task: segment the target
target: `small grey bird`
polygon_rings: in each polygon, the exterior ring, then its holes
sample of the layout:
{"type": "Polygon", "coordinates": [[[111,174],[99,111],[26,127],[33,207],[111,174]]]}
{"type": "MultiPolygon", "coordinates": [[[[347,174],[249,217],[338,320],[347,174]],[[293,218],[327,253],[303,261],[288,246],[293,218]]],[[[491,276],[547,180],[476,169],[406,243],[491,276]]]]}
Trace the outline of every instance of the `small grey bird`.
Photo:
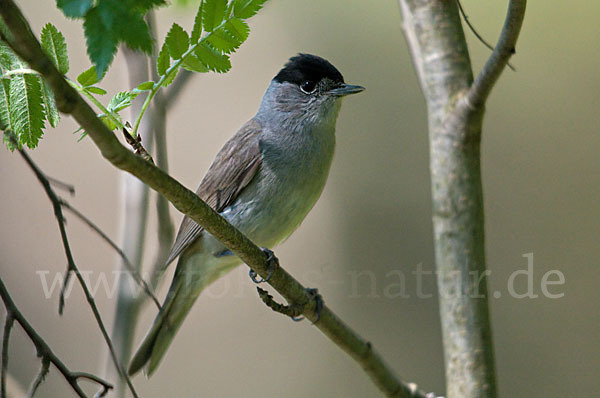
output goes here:
{"type": "MultiPolygon", "coordinates": [[[[197,191],[198,196],[261,247],[270,248],[287,238],[300,224],[322,193],[329,171],[334,151],[336,121],[343,96],[363,91],[364,87],[346,84],[341,73],[325,59],[310,54],[300,54],[291,58],[271,82],[263,98],[257,114],[240,129],[222,148],[213,162],[197,191]]],[[[155,371],[176,333],[201,291],[209,284],[241,263],[226,247],[187,216],[182,222],[175,242],[165,266],[180,256],[172,283],[162,308],[131,362],[128,372],[133,375],[146,365],[148,377],[155,371]]]]}

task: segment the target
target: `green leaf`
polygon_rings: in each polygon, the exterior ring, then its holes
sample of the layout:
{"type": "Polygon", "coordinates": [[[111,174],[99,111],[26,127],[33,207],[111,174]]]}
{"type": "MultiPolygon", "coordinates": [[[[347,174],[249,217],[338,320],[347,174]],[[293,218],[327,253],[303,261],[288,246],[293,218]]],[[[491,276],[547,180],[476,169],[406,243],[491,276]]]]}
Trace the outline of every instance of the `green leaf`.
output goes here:
{"type": "Polygon", "coordinates": [[[15,146],[13,141],[10,138],[9,134],[5,133],[3,135],[3,141],[8,150],[13,151],[16,149],[21,149],[21,145],[20,144],[16,146],[15,146]]]}
{"type": "Polygon", "coordinates": [[[257,13],[263,6],[267,0],[234,0],[234,9],[233,14],[237,17],[242,19],[246,19],[251,17],[257,13]]]}
{"type": "Polygon", "coordinates": [[[171,28],[166,37],[165,42],[169,51],[170,56],[175,60],[180,59],[184,53],[188,50],[189,46],[189,39],[187,34],[182,27],[175,23],[174,22],[171,28]]]}
{"type": "Polygon", "coordinates": [[[47,23],[42,30],[41,35],[41,41],[42,47],[46,54],[50,57],[61,74],[66,74],[69,69],[69,63],[66,44],[64,36],[59,32],[57,28],[50,23],[47,23]]]}
{"type": "Polygon", "coordinates": [[[212,32],[223,20],[225,16],[225,12],[227,5],[227,0],[206,0],[203,7],[203,22],[204,30],[208,32],[212,32]]]}
{"type": "Polygon", "coordinates": [[[224,30],[230,34],[235,37],[242,43],[247,39],[250,31],[248,24],[244,21],[238,18],[232,18],[226,22],[224,26],[224,30]]]}
{"type": "Polygon", "coordinates": [[[89,86],[91,87],[86,87],[85,90],[90,93],[99,95],[103,95],[107,94],[107,91],[99,87],[93,86],[89,86]]]}
{"type": "Polygon", "coordinates": [[[88,87],[93,85],[97,83],[104,77],[103,75],[99,77],[96,68],[96,66],[91,66],[91,67],[77,76],[77,81],[84,87],[88,87]]]}
{"type": "Polygon", "coordinates": [[[213,48],[225,53],[230,53],[237,49],[243,43],[238,38],[232,35],[228,32],[223,29],[214,30],[206,40],[211,44],[213,48]]]}
{"type": "Polygon", "coordinates": [[[0,66],[6,71],[8,71],[16,68],[16,64],[20,62],[19,58],[17,56],[7,44],[0,40],[0,66]]]}
{"type": "Polygon", "coordinates": [[[10,82],[10,92],[9,103],[10,117],[13,123],[13,131],[16,135],[18,140],[21,144],[25,144],[32,149],[36,147],[41,136],[45,118],[44,111],[42,104],[42,96],[39,78],[38,76],[29,74],[20,74],[14,76],[10,82]]]}
{"type": "Polygon", "coordinates": [[[177,75],[178,72],[180,68],[174,68],[174,69],[170,71],[167,75],[163,84],[163,87],[166,87],[171,84],[177,75]]]}
{"type": "Polygon", "coordinates": [[[88,56],[95,65],[98,80],[100,80],[102,75],[107,71],[108,67],[111,63],[117,50],[117,39],[111,26],[106,24],[104,19],[99,10],[99,6],[90,10],[86,15],[84,26],[84,30],[86,38],[88,56]]]}
{"type": "MultiPolygon", "coordinates": [[[[118,46],[122,41],[129,47],[135,50],[141,50],[150,54],[152,50],[152,39],[147,25],[144,20],[144,14],[151,8],[165,4],[165,0],[89,0],[89,2],[77,12],[72,14],[79,17],[84,17],[84,30],[87,46],[87,51],[91,61],[97,68],[98,76],[103,75],[113,60],[118,46]]],[[[81,2],[74,1],[74,5],[81,5],[81,2]]]]}
{"type": "Polygon", "coordinates": [[[87,12],[93,5],[93,0],[57,0],[57,5],[63,12],[67,17],[75,18],[79,17],[83,17],[87,12]]]}
{"type": "Polygon", "coordinates": [[[138,85],[135,89],[135,90],[142,91],[149,91],[153,89],[154,87],[154,82],[152,81],[148,81],[138,85]]]}
{"type": "Polygon", "coordinates": [[[163,87],[166,87],[170,85],[174,80],[178,73],[179,69],[179,68],[172,70],[167,76],[163,84],[163,87]]]}
{"type": "Polygon", "coordinates": [[[189,54],[189,55],[185,57],[182,63],[182,67],[187,70],[194,72],[203,73],[208,72],[209,69],[199,60],[195,54],[189,54]]]}
{"type": "Polygon", "coordinates": [[[52,127],[56,128],[60,120],[60,115],[56,105],[54,95],[51,89],[47,83],[41,79],[42,87],[42,91],[43,99],[45,106],[46,116],[48,121],[52,127]]]}
{"type": "Polygon", "coordinates": [[[205,1],[201,0],[196,14],[193,28],[191,34],[191,44],[196,44],[199,40],[201,36],[202,32],[202,24],[203,6],[204,2],[205,1]]]}
{"type": "Polygon", "coordinates": [[[116,25],[120,27],[117,29],[120,38],[126,43],[128,47],[134,50],[140,50],[148,54],[152,53],[153,46],[152,41],[148,27],[143,18],[142,14],[132,14],[128,17],[128,21],[125,26],[116,25]]]}
{"type": "Polygon", "coordinates": [[[216,72],[222,73],[226,72],[231,69],[231,64],[229,58],[226,54],[222,54],[217,51],[207,44],[203,43],[195,47],[195,53],[202,63],[208,67],[208,69],[212,70],[216,72]]]}
{"type": "Polygon", "coordinates": [[[115,95],[108,104],[107,109],[111,112],[117,112],[128,107],[132,105],[132,100],[139,94],[131,92],[124,91],[126,92],[120,92],[115,95]]]}
{"type": "Polygon", "coordinates": [[[166,43],[164,43],[159,54],[157,58],[157,71],[160,76],[164,75],[170,66],[170,58],[168,50],[166,43]]]}
{"type": "Polygon", "coordinates": [[[140,12],[144,13],[149,10],[156,7],[166,5],[166,1],[164,0],[133,0],[135,5],[136,6],[137,6],[140,12]]]}
{"type": "Polygon", "coordinates": [[[13,124],[11,120],[10,109],[9,105],[10,91],[10,81],[7,79],[1,79],[0,82],[0,130],[13,130],[13,124]]]}

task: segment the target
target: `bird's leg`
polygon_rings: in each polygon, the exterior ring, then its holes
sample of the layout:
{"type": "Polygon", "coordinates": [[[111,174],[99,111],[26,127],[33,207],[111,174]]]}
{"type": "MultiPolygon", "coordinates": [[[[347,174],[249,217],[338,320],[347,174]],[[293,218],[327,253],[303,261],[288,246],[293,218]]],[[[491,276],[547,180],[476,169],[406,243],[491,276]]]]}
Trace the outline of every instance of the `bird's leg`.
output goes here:
{"type": "Polygon", "coordinates": [[[257,279],[257,274],[254,270],[250,269],[249,273],[249,277],[251,278],[253,282],[259,284],[259,283],[268,282],[272,276],[277,267],[279,267],[279,260],[271,250],[263,247],[261,249],[265,254],[267,258],[266,259],[268,266],[268,275],[266,279],[257,279]]]}

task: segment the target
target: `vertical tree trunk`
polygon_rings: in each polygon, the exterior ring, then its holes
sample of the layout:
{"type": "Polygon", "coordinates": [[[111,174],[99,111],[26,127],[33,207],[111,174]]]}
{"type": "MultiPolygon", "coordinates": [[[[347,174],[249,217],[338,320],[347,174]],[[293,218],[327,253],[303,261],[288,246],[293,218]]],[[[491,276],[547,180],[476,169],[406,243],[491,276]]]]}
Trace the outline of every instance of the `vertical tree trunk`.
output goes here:
{"type": "Polygon", "coordinates": [[[487,288],[484,246],[484,224],[480,158],[480,147],[483,106],[472,106],[464,98],[473,82],[470,60],[456,2],[452,0],[399,0],[403,16],[403,27],[427,104],[430,147],[430,163],[433,209],[434,242],[446,371],[447,398],[496,397],[496,389],[493,350],[487,298],[487,288]]]}

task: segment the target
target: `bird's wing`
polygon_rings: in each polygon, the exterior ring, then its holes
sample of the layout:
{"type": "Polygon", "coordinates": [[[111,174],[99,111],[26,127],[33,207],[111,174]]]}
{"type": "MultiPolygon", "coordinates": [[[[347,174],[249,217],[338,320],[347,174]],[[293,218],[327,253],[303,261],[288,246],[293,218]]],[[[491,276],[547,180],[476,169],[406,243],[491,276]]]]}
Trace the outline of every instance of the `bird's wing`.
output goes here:
{"type": "MultiPolygon", "coordinates": [[[[196,193],[202,199],[216,211],[220,212],[233,203],[242,191],[250,182],[256,174],[261,164],[261,159],[258,135],[261,130],[261,124],[252,118],[227,142],[217,155],[200,185],[196,193]]],[[[166,267],[191,244],[200,236],[203,228],[187,216],[185,216],[180,227],[175,241],[164,267],[166,267]]]]}

